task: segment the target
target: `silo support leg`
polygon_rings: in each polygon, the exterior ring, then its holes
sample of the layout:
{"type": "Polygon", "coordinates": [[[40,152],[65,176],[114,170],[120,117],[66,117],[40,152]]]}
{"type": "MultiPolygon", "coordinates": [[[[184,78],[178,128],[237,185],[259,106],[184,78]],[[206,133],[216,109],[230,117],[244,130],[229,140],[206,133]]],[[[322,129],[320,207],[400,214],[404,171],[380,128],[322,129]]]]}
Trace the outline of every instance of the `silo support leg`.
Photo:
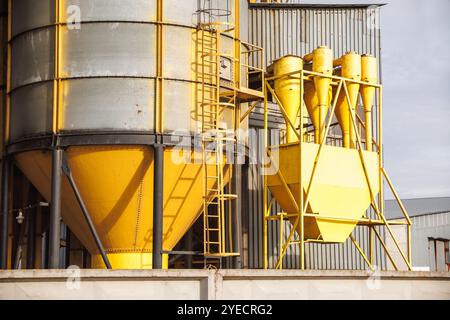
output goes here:
{"type": "Polygon", "coordinates": [[[162,144],[156,144],[154,147],[154,184],[153,205],[154,203],[153,212],[153,235],[152,258],[152,269],[162,269],[162,258],[163,224],[163,182],[164,160],[164,148],[162,144]]]}
{"type": "Polygon", "coordinates": [[[62,169],[68,180],[75,195],[79,205],[93,237],[95,241],[100,254],[101,254],[104,263],[107,269],[112,269],[111,265],[108,258],[105,250],[98,234],[96,230],[87,208],[84,202],[77,186],[74,180],[69,166],[65,158],[63,158],[62,163],[62,169]]]}
{"type": "Polygon", "coordinates": [[[60,246],[60,233],[61,211],[61,178],[62,160],[63,150],[58,148],[53,149],[52,170],[51,192],[50,215],[50,229],[49,236],[50,234],[49,247],[49,269],[58,269],[60,266],[59,262],[60,262],[59,256],[60,246]]]}
{"type": "Polygon", "coordinates": [[[242,228],[241,205],[241,201],[240,197],[242,193],[241,182],[241,168],[237,161],[238,161],[238,157],[235,157],[235,165],[233,166],[233,170],[234,194],[238,195],[233,204],[233,242],[234,248],[232,248],[233,251],[240,254],[234,258],[234,269],[240,269],[242,260],[240,255],[241,253],[241,240],[242,228]]]}
{"type": "Polygon", "coordinates": [[[8,157],[4,157],[2,167],[2,205],[1,212],[2,216],[1,223],[1,249],[0,247],[1,253],[1,269],[7,269],[8,251],[8,223],[9,201],[9,187],[10,165],[10,161],[8,157]]]}

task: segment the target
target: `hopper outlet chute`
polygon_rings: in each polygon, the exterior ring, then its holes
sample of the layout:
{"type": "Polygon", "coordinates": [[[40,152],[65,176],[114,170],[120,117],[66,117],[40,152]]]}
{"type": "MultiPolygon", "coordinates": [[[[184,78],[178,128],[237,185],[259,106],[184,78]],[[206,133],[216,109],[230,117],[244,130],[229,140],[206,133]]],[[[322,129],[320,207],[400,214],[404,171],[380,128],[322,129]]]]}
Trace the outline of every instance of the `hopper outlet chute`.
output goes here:
{"type": "MultiPolygon", "coordinates": [[[[300,95],[300,74],[296,74],[280,78],[279,78],[274,81],[274,90],[285,110],[287,117],[296,128],[300,125],[298,116],[301,98],[300,95]]],[[[290,55],[281,58],[274,62],[274,75],[278,76],[290,73],[303,70],[303,61],[301,57],[290,55]]],[[[288,143],[298,141],[296,131],[286,122],[286,139],[288,143]]]]}
{"type": "MultiPolygon", "coordinates": [[[[141,146],[77,146],[66,149],[65,155],[75,181],[111,264],[114,269],[150,269],[152,265],[153,211],[153,182],[154,154],[152,148],[141,146]]],[[[164,152],[163,226],[163,250],[168,251],[172,250],[202,212],[203,200],[204,166],[201,161],[202,157],[201,152],[191,153],[191,162],[172,161],[174,150],[167,148],[164,152]]],[[[62,189],[62,216],[64,221],[92,255],[92,268],[105,268],[103,262],[68,181],[63,178],[62,189]]],[[[15,155],[16,162],[20,168],[44,197],[49,201],[51,197],[51,151],[31,151],[15,155]]],[[[164,267],[168,264],[167,256],[165,256],[164,267]]]]}
{"type": "MultiPolygon", "coordinates": [[[[324,136],[325,132],[325,126],[326,118],[332,98],[332,89],[331,85],[332,79],[327,77],[314,76],[313,84],[308,81],[305,84],[305,104],[306,104],[315,129],[315,142],[320,143],[324,136]]],[[[326,46],[320,46],[311,53],[304,57],[304,62],[312,62],[312,71],[318,73],[323,74],[327,76],[331,76],[333,71],[333,51],[326,46]]]]}
{"type": "MultiPolygon", "coordinates": [[[[343,135],[343,144],[345,148],[356,148],[356,134],[352,119],[351,120],[352,114],[349,109],[348,100],[344,89],[342,89],[339,95],[335,113],[341,128],[343,135]]],[[[341,67],[341,76],[352,80],[361,81],[361,56],[354,52],[349,52],[339,59],[334,61],[334,65],[341,67]]],[[[350,102],[350,106],[355,114],[359,94],[360,86],[358,83],[350,82],[346,82],[350,102]]]]}

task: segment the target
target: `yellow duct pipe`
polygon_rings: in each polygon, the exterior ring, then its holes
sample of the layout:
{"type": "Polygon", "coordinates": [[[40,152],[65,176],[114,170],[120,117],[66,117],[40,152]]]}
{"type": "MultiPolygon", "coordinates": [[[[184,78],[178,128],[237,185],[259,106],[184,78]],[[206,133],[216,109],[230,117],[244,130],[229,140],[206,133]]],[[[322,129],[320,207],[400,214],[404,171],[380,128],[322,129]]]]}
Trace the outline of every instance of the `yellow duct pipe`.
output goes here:
{"type": "MultiPolygon", "coordinates": [[[[342,90],[339,95],[337,107],[335,113],[341,127],[343,134],[343,144],[345,148],[356,148],[356,136],[355,129],[352,122],[346,95],[344,90],[342,90]]],[[[347,78],[358,81],[361,81],[361,56],[354,52],[349,52],[339,59],[335,60],[333,66],[341,66],[341,77],[347,78]]],[[[353,83],[347,82],[347,87],[351,104],[351,108],[356,112],[356,108],[360,86],[358,83],[353,83]]]]}
{"type": "MultiPolygon", "coordinates": [[[[309,112],[315,128],[315,142],[319,144],[324,137],[325,131],[325,123],[328,109],[332,99],[331,78],[316,76],[314,79],[314,88],[311,84],[305,85],[305,96],[308,102],[304,102],[308,105],[309,102],[309,112]],[[315,91],[313,95],[312,89],[315,91]]],[[[312,61],[312,70],[315,72],[330,76],[332,75],[333,69],[333,53],[331,49],[326,46],[320,46],[311,54],[309,54],[304,57],[304,61],[308,62],[312,61]]]]}
{"type": "MultiPolygon", "coordinates": [[[[360,91],[364,108],[365,114],[365,130],[366,150],[371,151],[373,150],[372,145],[372,110],[376,89],[374,86],[366,85],[362,85],[360,91]]],[[[374,56],[368,55],[363,55],[361,59],[361,80],[368,83],[373,84],[377,84],[378,80],[377,69],[377,60],[374,56]]]]}
{"type": "MultiPolygon", "coordinates": [[[[284,108],[289,119],[295,126],[299,125],[298,118],[298,113],[300,105],[300,75],[296,74],[288,77],[284,77],[274,80],[274,89],[284,108]]],[[[278,76],[303,69],[303,61],[301,57],[290,55],[283,57],[274,62],[274,75],[278,76]]],[[[287,127],[286,138],[288,143],[290,143],[298,141],[295,130],[286,122],[287,127]]]]}

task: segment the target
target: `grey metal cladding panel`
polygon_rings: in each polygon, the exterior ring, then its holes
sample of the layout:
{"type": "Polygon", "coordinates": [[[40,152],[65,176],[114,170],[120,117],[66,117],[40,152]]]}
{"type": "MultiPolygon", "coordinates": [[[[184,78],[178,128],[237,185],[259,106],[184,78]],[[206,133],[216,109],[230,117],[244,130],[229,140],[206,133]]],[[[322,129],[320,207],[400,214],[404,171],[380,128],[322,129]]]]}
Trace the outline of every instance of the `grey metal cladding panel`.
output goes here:
{"type": "Polygon", "coordinates": [[[196,13],[198,9],[199,0],[163,0],[164,9],[163,7],[164,15],[164,21],[169,23],[180,24],[190,26],[194,26],[198,22],[196,13]]]}
{"type": "Polygon", "coordinates": [[[156,0],[62,0],[62,9],[64,7],[62,20],[67,22],[67,18],[73,12],[69,6],[78,6],[81,16],[81,21],[156,21],[156,0]]]}
{"type": "Polygon", "coordinates": [[[12,77],[11,81],[12,89],[22,85],[53,79],[54,73],[54,27],[41,29],[23,34],[14,40],[12,44],[12,77]]]}
{"type": "Polygon", "coordinates": [[[21,32],[55,23],[55,0],[14,0],[12,3],[12,35],[14,36],[21,32]]]}
{"type": "Polygon", "coordinates": [[[12,92],[11,97],[11,137],[13,141],[27,136],[47,133],[52,131],[53,83],[49,82],[37,84],[23,87],[12,92]]]}
{"type": "Polygon", "coordinates": [[[195,80],[195,42],[196,34],[195,29],[184,28],[173,26],[164,26],[164,51],[163,56],[164,64],[163,71],[166,78],[174,79],[195,80]]]}
{"type": "Polygon", "coordinates": [[[65,131],[76,130],[89,130],[148,131],[153,130],[154,126],[154,80],[140,79],[99,78],[93,79],[64,80],[63,84],[64,88],[62,114],[63,112],[63,118],[61,130],[65,131]]]}
{"type": "Polygon", "coordinates": [[[189,133],[193,128],[194,122],[196,121],[195,102],[194,96],[195,84],[187,82],[173,81],[164,81],[164,131],[170,131],[181,130],[189,133]]]}
{"type": "Polygon", "coordinates": [[[379,56],[380,48],[379,35],[379,8],[370,7],[368,8],[295,8],[287,9],[253,8],[249,11],[250,37],[251,42],[263,46],[266,52],[266,63],[270,63],[278,58],[287,54],[305,55],[321,45],[327,45],[333,49],[337,58],[349,50],[353,50],[362,54],[367,53],[379,56]]]}
{"type": "Polygon", "coordinates": [[[137,76],[148,77],[155,76],[156,62],[156,52],[155,25],[145,24],[117,23],[94,23],[92,24],[83,24],[81,30],[70,30],[63,27],[62,36],[63,53],[62,64],[62,75],[68,77],[114,76],[137,76]]]}

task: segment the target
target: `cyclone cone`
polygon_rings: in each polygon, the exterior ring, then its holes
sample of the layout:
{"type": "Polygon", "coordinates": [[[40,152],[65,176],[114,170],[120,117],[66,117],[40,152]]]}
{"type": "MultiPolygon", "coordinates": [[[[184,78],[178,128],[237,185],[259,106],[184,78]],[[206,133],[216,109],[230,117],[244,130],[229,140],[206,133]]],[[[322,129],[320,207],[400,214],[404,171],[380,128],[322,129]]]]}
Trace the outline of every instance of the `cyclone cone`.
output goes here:
{"type": "MultiPolygon", "coordinates": [[[[348,102],[344,88],[340,92],[335,113],[343,133],[343,143],[345,148],[356,148],[356,138],[355,129],[353,126],[352,115],[350,111],[348,102]]],[[[358,81],[361,81],[361,56],[353,52],[350,52],[335,61],[335,65],[341,66],[341,77],[347,78],[358,81]]],[[[358,98],[360,86],[358,83],[353,83],[347,82],[347,89],[349,94],[349,98],[352,110],[356,112],[356,106],[358,98]]]]}
{"type": "MultiPolygon", "coordinates": [[[[287,77],[283,77],[275,80],[274,86],[275,92],[286,112],[288,118],[297,129],[298,125],[298,113],[300,105],[300,74],[296,74],[287,77]]],[[[274,75],[278,76],[303,69],[303,62],[302,58],[295,56],[286,56],[274,62],[274,75]]],[[[286,122],[287,129],[286,130],[286,139],[288,143],[299,141],[298,140],[295,130],[286,122]]]]}

